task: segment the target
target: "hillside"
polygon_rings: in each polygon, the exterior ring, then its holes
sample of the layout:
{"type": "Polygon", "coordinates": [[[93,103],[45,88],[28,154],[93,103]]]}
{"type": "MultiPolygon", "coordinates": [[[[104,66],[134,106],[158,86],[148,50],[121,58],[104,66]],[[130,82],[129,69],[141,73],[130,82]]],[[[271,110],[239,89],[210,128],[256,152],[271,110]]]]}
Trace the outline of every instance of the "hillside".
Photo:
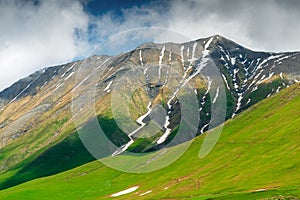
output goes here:
{"type": "MultiPolygon", "coordinates": [[[[133,174],[119,172],[105,166],[97,161],[86,164],[72,170],[48,177],[37,179],[15,187],[0,191],[0,199],[95,199],[110,198],[112,194],[131,188],[134,192],[120,196],[119,199],[157,199],[161,198],[172,199],[254,199],[260,198],[297,199],[300,195],[300,164],[299,157],[300,147],[299,143],[300,135],[299,125],[300,119],[299,111],[300,101],[300,84],[295,84],[251,107],[233,119],[227,121],[222,134],[216,145],[209,155],[201,159],[198,156],[200,147],[206,134],[198,136],[181,158],[167,167],[151,173],[133,174]]],[[[123,159],[127,156],[122,154],[108,159],[123,159]]],[[[164,154],[158,159],[153,161],[154,165],[164,160],[164,154]]],[[[55,167],[57,157],[54,157],[51,163],[55,167]]],[[[175,151],[178,146],[169,148],[170,152],[175,151]]]]}
{"type": "MultiPolygon", "coordinates": [[[[49,67],[34,73],[28,77],[17,82],[0,93],[0,173],[8,174],[32,161],[42,153],[49,152],[51,148],[65,149],[62,144],[69,146],[73,145],[75,149],[69,152],[62,158],[64,167],[48,172],[47,170],[37,173],[36,177],[48,175],[78,166],[91,160],[93,158],[83,156],[77,164],[66,164],[69,158],[74,156],[78,152],[83,152],[83,148],[76,145],[71,138],[75,138],[76,128],[83,126],[91,120],[97,118],[105,130],[106,135],[115,145],[111,151],[107,152],[104,156],[119,154],[126,150],[133,152],[147,152],[184,142],[220,124],[225,120],[230,119],[247,108],[289,86],[294,84],[300,80],[300,52],[273,53],[252,51],[221,36],[217,35],[181,44],[169,43],[164,44],[146,43],[129,52],[114,56],[92,56],[86,59],[59,66],[49,67]],[[129,101],[129,110],[130,116],[124,116],[122,106],[117,114],[111,108],[111,99],[118,99],[114,94],[114,89],[118,87],[123,80],[127,81],[123,88],[137,84],[143,85],[135,91],[132,99],[129,93],[124,95],[129,101]],[[170,143],[180,128],[181,119],[193,122],[197,129],[193,127],[186,131],[186,137],[174,144],[170,143]],[[186,112],[194,114],[193,120],[183,117],[181,109],[180,99],[192,99],[193,102],[187,102],[186,112]],[[140,69],[136,82],[132,81],[131,77],[124,78],[124,74],[129,73],[136,67],[140,69]],[[153,128],[149,118],[156,122],[155,131],[146,131],[147,127],[153,128]],[[74,108],[70,109],[73,102],[80,102],[74,108]],[[217,120],[213,111],[220,111],[217,120]],[[91,91],[96,91],[96,96],[91,95],[91,91]],[[182,87],[187,83],[191,88],[182,87]],[[218,74],[210,69],[217,69],[218,74]],[[95,112],[91,112],[91,108],[95,108],[95,112]],[[147,136],[142,139],[138,136],[147,136]],[[135,134],[129,137],[130,133],[135,134]]],[[[90,155],[85,151],[84,155],[90,155]]],[[[27,177],[28,181],[33,177],[27,177]]]]}

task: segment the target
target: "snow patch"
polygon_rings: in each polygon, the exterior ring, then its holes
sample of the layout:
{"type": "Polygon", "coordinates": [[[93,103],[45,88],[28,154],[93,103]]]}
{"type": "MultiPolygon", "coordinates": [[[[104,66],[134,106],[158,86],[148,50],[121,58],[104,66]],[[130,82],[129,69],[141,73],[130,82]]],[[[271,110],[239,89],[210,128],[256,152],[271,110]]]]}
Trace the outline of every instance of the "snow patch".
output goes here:
{"type": "Polygon", "coordinates": [[[283,77],[283,73],[281,71],[280,75],[280,78],[283,79],[285,79],[283,77]]]}
{"type": "Polygon", "coordinates": [[[67,73],[73,69],[77,63],[75,63],[65,72],[67,73]]]}
{"type": "Polygon", "coordinates": [[[116,193],[111,195],[111,197],[116,197],[130,193],[136,191],[139,187],[140,186],[135,186],[131,188],[129,188],[127,189],[116,193]]]}
{"type": "Polygon", "coordinates": [[[240,87],[239,86],[235,81],[234,86],[234,87],[236,90],[240,87]]]}
{"type": "Polygon", "coordinates": [[[205,45],[205,50],[207,50],[214,38],[215,37],[211,37],[207,43],[205,45]]]}
{"type": "Polygon", "coordinates": [[[232,66],[233,64],[234,66],[236,62],[236,58],[230,58],[232,66]]]}
{"type": "Polygon", "coordinates": [[[250,91],[252,92],[256,91],[258,88],[258,86],[256,86],[250,91]]]}
{"type": "Polygon", "coordinates": [[[133,138],[131,137],[135,134],[140,130],[146,125],[143,121],[151,112],[152,110],[151,106],[152,104],[150,101],[147,107],[148,111],[143,115],[136,120],[137,123],[141,125],[141,126],[129,134],[128,135],[129,139],[130,137],[130,141],[126,144],[120,147],[121,148],[117,150],[111,155],[114,156],[119,155],[121,153],[127,150],[129,146],[133,144],[134,142],[133,138]]]}
{"type": "Polygon", "coordinates": [[[148,68],[145,68],[144,70],[144,74],[145,76],[148,70],[148,68]]]}
{"type": "Polygon", "coordinates": [[[208,88],[206,92],[205,93],[206,96],[209,92],[210,91],[212,82],[209,76],[207,76],[208,82],[208,88]]]}
{"type": "Polygon", "coordinates": [[[214,104],[216,102],[219,95],[219,88],[218,86],[216,93],[216,94],[212,102],[214,104]]]}
{"type": "Polygon", "coordinates": [[[54,90],[53,91],[53,92],[60,88],[64,83],[59,83],[61,84],[58,84],[54,90]]]}
{"type": "Polygon", "coordinates": [[[297,55],[299,53],[294,54],[285,56],[284,56],[276,60],[278,63],[293,56],[297,55]]]}
{"type": "Polygon", "coordinates": [[[146,125],[143,121],[151,112],[152,111],[151,106],[152,105],[151,102],[150,102],[147,107],[148,111],[143,115],[136,120],[136,122],[140,124],[141,126],[145,126],[146,125]]]}
{"type": "Polygon", "coordinates": [[[140,62],[143,67],[143,65],[142,52],[142,50],[140,50],[139,53],[140,62]]]}
{"type": "Polygon", "coordinates": [[[242,94],[243,95],[242,93],[238,93],[238,98],[236,110],[234,112],[232,116],[232,118],[236,116],[236,113],[240,110],[241,106],[241,102],[243,98],[242,94]]]}
{"type": "Polygon", "coordinates": [[[203,126],[200,132],[201,134],[204,133],[204,129],[210,125],[208,124],[207,124],[203,126]]]}
{"type": "Polygon", "coordinates": [[[203,107],[205,103],[205,99],[211,88],[212,81],[211,80],[209,76],[207,76],[208,82],[208,88],[203,96],[201,100],[201,107],[199,108],[199,112],[202,111],[203,107]]]}
{"type": "Polygon", "coordinates": [[[196,48],[198,43],[196,41],[193,46],[192,53],[192,58],[190,59],[189,60],[191,66],[192,62],[196,61],[197,59],[196,57],[195,59],[195,54],[196,48]]]}
{"type": "Polygon", "coordinates": [[[268,190],[264,188],[259,189],[255,190],[255,192],[259,192],[266,191],[268,190]]]}
{"type": "Polygon", "coordinates": [[[183,46],[182,44],[180,52],[182,65],[184,66],[184,60],[183,53],[185,46],[184,48],[184,44],[183,46]]]}
{"type": "Polygon", "coordinates": [[[71,72],[64,80],[66,81],[67,80],[72,76],[73,76],[75,72],[71,72]]]}
{"type": "Polygon", "coordinates": [[[159,59],[159,66],[163,65],[162,64],[162,60],[164,56],[165,49],[165,45],[164,45],[161,51],[159,59]]]}
{"type": "Polygon", "coordinates": [[[222,74],[223,79],[226,84],[227,89],[230,91],[230,87],[229,86],[226,78],[224,74],[222,72],[221,76],[222,74]]]}
{"type": "Polygon", "coordinates": [[[164,55],[165,49],[165,45],[164,45],[161,51],[159,59],[159,72],[158,70],[159,78],[159,82],[161,79],[161,74],[162,62],[164,55]]]}
{"type": "Polygon", "coordinates": [[[74,68],[77,63],[75,63],[69,68],[68,69],[64,74],[62,74],[61,78],[62,78],[70,71],[74,68]]]}
{"type": "Polygon", "coordinates": [[[251,98],[250,97],[247,101],[246,105],[247,105],[251,102],[251,98]]]}
{"type": "Polygon", "coordinates": [[[277,94],[280,90],[281,88],[282,87],[278,87],[276,91],[277,94]]]}
{"type": "Polygon", "coordinates": [[[272,74],[271,72],[267,78],[266,79],[264,74],[261,79],[256,83],[259,84],[271,78],[274,74],[274,72],[272,72],[272,74]],[[265,79],[264,80],[264,78],[265,78],[265,79]]]}
{"type": "Polygon", "coordinates": [[[284,54],[279,54],[281,55],[274,55],[276,56],[272,55],[270,56],[264,60],[257,66],[256,70],[257,70],[263,67],[265,63],[266,64],[268,61],[273,60],[274,60],[274,59],[282,57],[284,54]]]}
{"type": "Polygon", "coordinates": [[[152,190],[150,190],[148,191],[143,193],[138,196],[143,196],[152,192],[152,190]]]}
{"type": "Polygon", "coordinates": [[[113,81],[110,81],[106,87],[105,87],[104,91],[108,91],[109,90],[111,85],[112,85],[113,81]]]}
{"type": "Polygon", "coordinates": [[[164,128],[166,129],[164,134],[158,139],[157,144],[160,144],[164,142],[170,134],[171,133],[171,129],[167,127],[170,125],[170,117],[167,115],[165,119],[165,121],[164,128]]]}
{"type": "Polygon", "coordinates": [[[233,71],[235,78],[236,76],[239,71],[238,67],[237,69],[234,69],[233,71]]]}
{"type": "Polygon", "coordinates": [[[220,58],[220,59],[224,61],[225,63],[226,61],[223,56],[222,54],[220,58]]]}

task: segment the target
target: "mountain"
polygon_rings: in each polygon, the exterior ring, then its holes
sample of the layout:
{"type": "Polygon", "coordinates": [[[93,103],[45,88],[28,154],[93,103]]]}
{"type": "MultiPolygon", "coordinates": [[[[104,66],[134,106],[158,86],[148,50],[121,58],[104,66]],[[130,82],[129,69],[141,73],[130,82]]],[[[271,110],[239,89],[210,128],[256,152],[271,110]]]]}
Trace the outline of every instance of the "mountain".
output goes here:
{"type": "Polygon", "coordinates": [[[0,172],[13,179],[5,178],[0,188],[12,186],[38,177],[50,175],[70,169],[93,160],[92,156],[87,152],[77,135],[77,131],[82,130],[93,122],[95,116],[105,134],[114,145],[99,157],[103,157],[120,154],[126,150],[133,152],[149,152],[166,147],[172,147],[190,140],[196,135],[200,134],[221,124],[224,120],[234,118],[237,114],[264,99],[300,81],[300,52],[274,53],[252,51],[221,36],[217,35],[181,44],[169,43],[164,44],[146,43],[129,52],[114,56],[92,56],[84,60],[74,62],[59,66],[49,67],[36,72],[28,77],[17,82],[0,93],[0,137],[1,141],[0,172]],[[46,158],[55,157],[57,152],[63,153],[57,168],[40,170],[35,167],[48,162],[46,158]],[[37,171],[33,173],[29,172],[31,168],[37,171]],[[175,137],[182,131],[181,137],[175,137]],[[136,89],[131,92],[130,88],[136,89]]]}
{"type": "MultiPolygon", "coordinates": [[[[223,132],[214,149],[204,159],[198,157],[200,147],[209,132],[199,136],[194,140],[190,148],[184,153],[182,157],[167,167],[150,173],[135,174],[121,172],[108,167],[97,161],[91,162],[74,169],[56,175],[38,179],[4,190],[0,191],[0,198],[4,200],[15,199],[104,199],[119,195],[123,190],[130,193],[118,196],[118,199],[243,199],[298,199],[300,195],[299,185],[300,163],[298,157],[300,148],[299,143],[299,125],[300,115],[297,109],[300,105],[300,85],[296,84],[266,99],[248,109],[233,119],[228,120],[225,124],[223,132]]],[[[40,171],[59,167],[59,160],[64,154],[63,148],[58,148],[59,144],[37,157],[33,164],[26,165],[27,169],[22,174],[27,177],[40,171]],[[56,156],[50,156],[56,149],[56,156]]],[[[151,161],[156,165],[165,159],[167,155],[163,154],[159,158],[151,161]]],[[[171,152],[176,151],[177,145],[167,149],[171,152]]],[[[110,157],[109,159],[121,158],[127,156],[122,154],[116,157],[110,157]]],[[[2,175],[1,179],[7,177],[2,175]]]]}

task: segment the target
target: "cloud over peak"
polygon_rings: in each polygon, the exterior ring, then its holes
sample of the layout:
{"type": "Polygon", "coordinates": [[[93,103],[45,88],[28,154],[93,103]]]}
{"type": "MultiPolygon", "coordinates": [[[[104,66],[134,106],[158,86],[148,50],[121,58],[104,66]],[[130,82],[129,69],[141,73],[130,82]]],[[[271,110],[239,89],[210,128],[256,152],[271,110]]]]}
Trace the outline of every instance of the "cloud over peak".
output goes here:
{"type": "MultiPolygon", "coordinates": [[[[249,1],[231,0],[188,0],[160,1],[148,2],[143,5],[133,5],[127,9],[118,8],[121,14],[107,11],[100,15],[93,13],[87,12],[88,0],[0,0],[0,80],[0,91],[17,80],[43,67],[68,62],[76,58],[83,58],[89,55],[92,49],[104,40],[115,34],[132,29],[146,27],[160,27],[170,31],[152,32],[136,34],[135,36],[140,38],[140,42],[149,40],[161,42],[166,41],[182,42],[187,39],[196,39],[213,35],[219,34],[255,50],[276,51],[291,51],[300,50],[300,42],[298,38],[300,34],[300,28],[298,21],[300,17],[300,1],[294,0],[287,1],[271,0],[262,1],[258,0],[249,1]],[[173,37],[171,32],[179,34],[173,37]]],[[[124,36],[122,42],[125,49],[139,44],[130,44],[124,36]]],[[[102,49],[101,53],[105,53],[105,49],[102,49]]]]}

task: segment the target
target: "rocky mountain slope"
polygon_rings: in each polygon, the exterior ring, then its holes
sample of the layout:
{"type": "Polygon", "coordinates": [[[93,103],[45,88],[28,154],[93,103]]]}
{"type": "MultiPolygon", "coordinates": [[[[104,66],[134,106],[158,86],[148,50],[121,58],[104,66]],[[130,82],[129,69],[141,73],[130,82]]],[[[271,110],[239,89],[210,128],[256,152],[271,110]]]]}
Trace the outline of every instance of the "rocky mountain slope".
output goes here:
{"type": "MultiPolygon", "coordinates": [[[[0,146],[4,152],[13,147],[9,154],[0,157],[0,170],[4,171],[46,146],[54,143],[68,134],[75,129],[74,120],[78,128],[96,115],[100,123],[104,124],[110,120],[123,119],[116,121],[119,128],[108,128],[107,136],[117,147],[108,153],[115,156],[126,150],[137,152],[151,151],[169,144],[183,126],[192,120],[198,127],[190,126],[185,132],[199,134],[222,123],[222,119],[228,119],[256,103],[299,81],[300,77],[300,52],[272,53],[252,51],[221,36],[218,35],[182,44],[169,43],[163,44],[146,43],[129,52],[115,56],[93,56],[81,61],[74,62],[59,66],[51,67],[38,71],[28,77],[17,82],[0,93],[0,146]],[[111,107],[111,100],[116,98],[115,90],[119,91],[122,97],[128,100],[129,112],[115,113],[115,109],[111,107]],[[123,92],[137,85],[140,86],[130,93],[123,92]],[[184,99],[189,106],[184,107],[180,101],[184,99]],[[192,116],[183,116],[183,108],[192,116]],[[226,109],[217,118],[214,113],[226,109]],[[156,122],[153,127],[151,121],[156,122]],[[91,107],[95,112],[91,113],[91,107]]],[[[176,143],[181,143],[196,136],[192,134],[180,138],[176,143]]]]}

